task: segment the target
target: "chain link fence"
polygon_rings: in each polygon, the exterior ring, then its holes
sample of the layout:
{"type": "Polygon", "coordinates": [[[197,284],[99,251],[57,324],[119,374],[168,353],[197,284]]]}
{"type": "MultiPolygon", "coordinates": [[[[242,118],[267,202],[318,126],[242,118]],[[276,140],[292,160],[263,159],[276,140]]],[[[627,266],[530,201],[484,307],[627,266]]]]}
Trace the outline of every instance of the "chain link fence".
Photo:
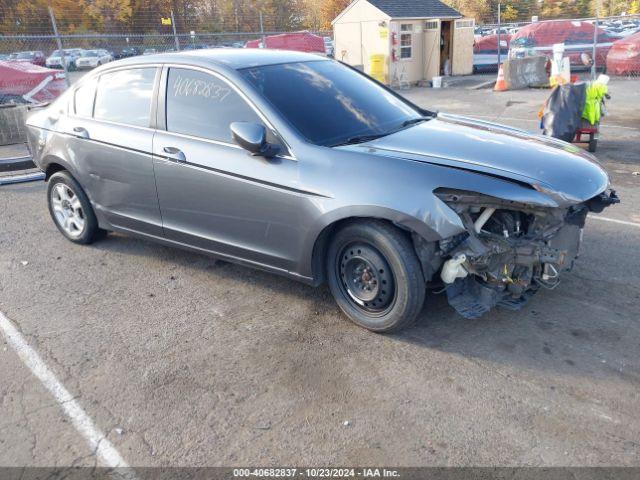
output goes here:
{"type": "Polygon", "coordinates": [[[138,11],[127,21],[117,18],[112,10],[94,10],[85,5],[85,10],[57,12],[50,8],[18,2],[23,8],[0,6],[0,94],[0,104],[46,101],[60,93],[62,83],[65,88],[82,76],[84,71],[120,58],[181,50],[213,48],[243,48],[251,41],[263,41],[266,37],[299,31],[304,31],[326,38],[326,53],[330,53],[331,31],[308,30],[288,12],[264,14],[259,11],[249,11],[245,8],[222,12],[210,7],[179,15],[172,11],[150,9],[138,11]],[[38,67],[57,70],[47,84],[43,83],[49,73],[38,67]],[[42,90],[36,94],[33,90],[40,86],[42,90]]]}
{"type": "MultiPolygon", "coordinates": [[[[21,1],[0,3],[0,69],[5,69],[0,75],[0,104],[45,101],[54,97],[81,76],[83,71],[119,58],[178,50],[209,48],[241,48],[251,41],[260,40],[272,35],[304,30],[326,37],[326,53],[331,53],[331,32],[308,28],[313,22],[303,21],[303,14],[293,10],[297,2],[291,2],[291,8],[263,13],[246,1],[222,2],[213,0],[209,2],[196,2],[200,7],[175,11],[164,8],[143,8],[126,14],[101,2],[79,4],[82,8],[65,3],[69,10],[61,12],[39,4],[21,1]],[[55,74],[46,84],[47,73],[32,73],[33,65],[57,70],[55,74]]],[[[546,7],[550,2],[524,1],[508,3],[460,1],[454,7],[476,18],[474,57],[474,69],[479,72],[497,70],[499,64],[509,57],[544,55],[551,58],[553,43],[564,43],[566,55],[570,57],[572,70],[594,74],[604,71],[611,75],[632,78],[640,77],[640,14],[627,13],[613,16],[570,17],[571,9],[555,11],[546,7]],[[489,6],[481,11],[469,11],[475,5],[489,6]],[[546,34],[540,26],[551,26],[546,34]],[[551,14],[559,18],[546,19],[551,14]]],[[[600,6],[597,13],[609,13],[613,10],[600,6]]]]}
{"type": "Polygon", "coordinates": [[[476,25],[474,51],[477,70],[496,71],[500,63],[508,58],[536,55],[543,55],[551,59],[554,44],[564,43],[565,55],[570,58],[572,71],[590,71],[592,78],[598,72],[605,72],[610,75],[619,77],[636,78],[640,77],[640,14],[629,14],[613,16],[573,18],[560,14],[560,18],[542,19],[535,15],[528,21],[523,20],[508,22],[504,22],[502,18],[503,9],[499,8],[488,15],[484,15],[481,22],[476,25]]]}

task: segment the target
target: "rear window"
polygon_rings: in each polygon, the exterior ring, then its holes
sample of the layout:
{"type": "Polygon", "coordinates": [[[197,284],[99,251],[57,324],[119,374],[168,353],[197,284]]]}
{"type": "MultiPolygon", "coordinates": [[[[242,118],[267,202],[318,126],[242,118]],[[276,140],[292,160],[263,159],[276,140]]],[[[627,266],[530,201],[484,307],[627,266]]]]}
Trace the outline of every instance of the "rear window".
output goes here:
{"type": "Polygon", "coordinates": [[[135,126],[148,127],[150,123],[150,116],[156,68],[136,68],[138,69],[122,70],[101,75],[98,84],[94,115],[95,119],[122,123],[135,126]]]}

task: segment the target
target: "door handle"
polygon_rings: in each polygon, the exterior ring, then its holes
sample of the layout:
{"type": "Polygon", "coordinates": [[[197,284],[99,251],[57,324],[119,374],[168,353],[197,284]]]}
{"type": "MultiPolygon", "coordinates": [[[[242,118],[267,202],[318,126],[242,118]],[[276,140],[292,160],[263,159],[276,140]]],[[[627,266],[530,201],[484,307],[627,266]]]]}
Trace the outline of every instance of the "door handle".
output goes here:
{"type": "Polygon", "coordinates": [[[85,139],[90,139],[89,134],[87,130],[83,127],[78,126],[73,128],[73,132],[75,133],[77,137],[85,139]]]}
{"type": "Polygon", "coordinates": [[[186,157],[184,153],[179,149],[175,147],[164,147],[163,150],[167,158],[174,160],[178,162],[182,163],[186,162],[186,157]]]}

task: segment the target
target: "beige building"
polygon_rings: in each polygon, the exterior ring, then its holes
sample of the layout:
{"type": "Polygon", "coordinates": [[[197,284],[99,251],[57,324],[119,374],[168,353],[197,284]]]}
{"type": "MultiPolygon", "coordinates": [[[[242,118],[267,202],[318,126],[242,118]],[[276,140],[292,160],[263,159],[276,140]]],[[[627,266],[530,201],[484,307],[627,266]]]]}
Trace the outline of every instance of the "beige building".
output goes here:
{"type": "Polygon", "coordinates": [[[363,70],[384,83],[394,86],[431,80],[435,76],[472,74],[473,64],[474,20],[465,18],[457,11],[438,0],[355,0],[332,21],[335,47],[334,52],[335,58],[363,70]]]}

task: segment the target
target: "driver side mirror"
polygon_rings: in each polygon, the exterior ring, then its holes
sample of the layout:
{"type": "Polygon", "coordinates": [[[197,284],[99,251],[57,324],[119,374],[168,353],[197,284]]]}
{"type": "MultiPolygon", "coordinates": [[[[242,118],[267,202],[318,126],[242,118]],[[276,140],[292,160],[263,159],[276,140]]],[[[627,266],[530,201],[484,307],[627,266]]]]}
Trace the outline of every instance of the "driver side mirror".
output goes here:
{"type": "Polygon", "coordinates": [[[280,146],[268,143],[266,138],[267,134],[265,126],[257,123],[243,122],[233,122],[230,126],[232,137],[235,142],[254,156],[262,156],[268,158],[275,157],[280,151],[280,146]]]}

